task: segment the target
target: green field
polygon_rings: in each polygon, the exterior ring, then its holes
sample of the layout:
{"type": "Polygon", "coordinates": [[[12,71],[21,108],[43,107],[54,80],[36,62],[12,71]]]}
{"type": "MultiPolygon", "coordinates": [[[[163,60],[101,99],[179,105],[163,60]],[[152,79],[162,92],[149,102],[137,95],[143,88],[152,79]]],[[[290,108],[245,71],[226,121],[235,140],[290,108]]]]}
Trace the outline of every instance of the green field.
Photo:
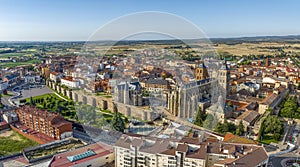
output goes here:
{"type": "Polygon", "coordinates": [[[41,63],[41,60],[35,59],[36,60],[31,60],[24,62],[8,62],[0,63],[0,67],[1,66],[4,68],[10,67],[8,68],[10,68],[23,65],[31,65],[35,63],[41,63]]]}
{"type": "Polygon", "coordinates": [[[9,131],[8,131],[0,133],[0,157],[3,156],[5,156],[20,152],[25,148],[31,147],[39,144],[29,139],[28,139],[17,133],[12,130],[11,130],[9,131]]]}
{"type": "Polygon", "coordinates": [[[15,57],[20,57],[25,55],[25,53],[4,53],[0,54],[1,59],[2,58],[15,57]]]}

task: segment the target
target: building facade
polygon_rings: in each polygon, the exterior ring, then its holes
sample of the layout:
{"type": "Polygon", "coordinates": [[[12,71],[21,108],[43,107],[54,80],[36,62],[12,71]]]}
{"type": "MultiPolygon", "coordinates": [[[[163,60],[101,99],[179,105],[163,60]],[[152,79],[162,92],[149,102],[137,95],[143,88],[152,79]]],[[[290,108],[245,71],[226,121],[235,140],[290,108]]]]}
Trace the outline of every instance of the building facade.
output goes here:
{"type": "Polygon", "coordinates": [[[20,123],[25,126],[31,129],[44,134],[54,139],[62,139],[73,136],[72,135],[72,123],[65,120],[64,119],[60,114],[52,113],[49,112],[45,110],[42,110],[32,106],[24,106],[15,110],[18,116],[20,123]]]}
{"type": "MultiPolygon", "coordinates": [[[[199,106],[203,110],[212,104],[220,101],[224,101],[226,97],[226,94],[229,90],[229,80],[230,76],[229,69],[226,64],[222,64],[219,69],[215,73],[213,70],[209,72],[209,71],[203,63],[195,68],[195,76],[196,80],[188,83],[181,86],[178,86],[174,89],[169,91],[167,95],[167,108],[170,113],[177,117],[187,119],[191,119],[195,118],[197,111],[198,113],[199,106]],[[223,95],[223,99],[220,99],[219,95],[223,95]]],[[[220,105],[224,106],[224,102],[220,105]]]]}
{"type": "Polygon", "coordinates": [[[229,143],[225,141],[224,142],[210,136],[207,139],[195,137],[185,137],[181,139],[164,139],[152,137],[147,137],[123,135],[117,142],[114,147],[115,149],[115,166],[122,167],[205,167],[216,166],[227,167],[236,165],[240,167],[257,166],[266,166],[268,160],[268,156],[264,148],[255,144],[244,143],[229,143]]]}
{"type": "Polygon", "coordinates": [[[71,88],[78,88],[80,86],[80,82],[77,80],[76,80],[72,77],[66,77],[59,79],[61,80],[61,84],[71,88]]]}
{"type": "Polygon", "coordinates": [[[142,92],[141,85],[138,83],[140,82],[123,82],[115,86],[114,93],[114,100],[117,102],[129,105],[140,106],[144,105],[143,104],[142,92]]]}

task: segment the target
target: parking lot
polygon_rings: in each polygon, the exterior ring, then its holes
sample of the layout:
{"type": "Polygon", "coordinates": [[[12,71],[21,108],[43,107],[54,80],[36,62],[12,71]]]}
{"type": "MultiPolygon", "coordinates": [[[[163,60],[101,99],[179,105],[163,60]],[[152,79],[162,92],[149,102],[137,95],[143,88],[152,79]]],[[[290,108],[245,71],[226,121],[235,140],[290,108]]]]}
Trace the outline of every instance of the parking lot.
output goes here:
{"type": "Polygon", "coordinates": [[[23,89],[19,90],[21,89],[16,89],[15,91],[20,93],[22,94],[18,97],[12,100],[15,101],[19,101],[19,100],[27,98],[41,95],[51,93],[53,93],[53,91],[46,86],[44,85],[39,85],[37,86],[27,86],[23,87],[23,89]]]}

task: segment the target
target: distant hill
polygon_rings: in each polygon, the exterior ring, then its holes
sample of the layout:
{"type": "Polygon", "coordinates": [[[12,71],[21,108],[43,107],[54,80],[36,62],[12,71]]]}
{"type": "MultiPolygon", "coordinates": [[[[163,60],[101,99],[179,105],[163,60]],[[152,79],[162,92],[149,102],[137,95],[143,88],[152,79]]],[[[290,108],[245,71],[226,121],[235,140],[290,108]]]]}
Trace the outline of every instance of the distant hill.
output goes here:
{"type": "Polygon", "coordinates": [[[300,35],[289,35],[287,36],[264,36],[250,37],[246,37],[228,38],[211,38],[210,40],[214,43],[221,43],[232,44],[236,44],[246,42],[254,43],[259,42],[277,42],[294,43],[299,43],[300,41],[300,35]]]}
{"type": "MultiPolygon", "coordinates": [[[[180,45],[186,43],[191,44],[205,42],[209,41],[206,39],[185,39],[181,40],[177,39],[171,40],[165,39],[167,40],[130,40],[116,41],[112,40],[86,41],[0,41],[0,47],[4,47],[8,45],[31,45],[35,46],[44,45],[53,45],[53,46],[65,44],[66,46],[71,45],[83,45],[87,43],[89,44],[106,45],[133,45],[142,44],[165,45],[180,45]]],[[[231,45],[248,42],[246,43],[268,42],[276,42],[295,43],[299,43],[300,41],[300,35],[289,35],[285,36],[262,36],[250,37],[216,38],[212,38],[208,39],[213,43],[215,44],[222,43],[231,45]]]]}

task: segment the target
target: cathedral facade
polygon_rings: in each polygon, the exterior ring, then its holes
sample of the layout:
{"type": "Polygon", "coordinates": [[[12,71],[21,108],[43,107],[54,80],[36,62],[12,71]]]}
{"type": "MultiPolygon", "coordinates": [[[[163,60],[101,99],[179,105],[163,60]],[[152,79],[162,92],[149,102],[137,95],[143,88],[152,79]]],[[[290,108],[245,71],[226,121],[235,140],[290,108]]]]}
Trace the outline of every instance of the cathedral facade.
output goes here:
{"type": "Polygon", "coordinates": [[[122,82],[115,87],[114,99],[116,102],[123,103],[128,105],[141,106],[143,105],[142,91],[141,84],[140,86],[139,82],[122,82]]]}
{"type": "Polygon", "coordinates": [[[217,70],[210,71],[203,63],[199,64],[195,69],[195,76],[196,80],[184,85],[178,86],[174,89],[169,91],[167,95],[167,110],[173,115],[179,118],[188,119],[194,119],[200,107],[202,111],[211,105],[220,101],[220,96],[222,96],[224,101],[226,99],[226,95],[229,89],[229,80],[230,74],[226,62],[221,64],[217,70]]]}

